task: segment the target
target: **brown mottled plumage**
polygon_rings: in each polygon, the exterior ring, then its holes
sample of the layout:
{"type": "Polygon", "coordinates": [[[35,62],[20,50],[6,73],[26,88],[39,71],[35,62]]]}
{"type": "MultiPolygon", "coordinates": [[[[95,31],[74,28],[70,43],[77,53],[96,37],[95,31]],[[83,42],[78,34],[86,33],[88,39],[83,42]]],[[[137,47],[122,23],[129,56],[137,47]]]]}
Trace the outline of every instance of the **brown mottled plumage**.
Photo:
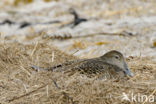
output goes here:
{"type": "MultiPolygon", "coordinates": [[[[66,62],[62,64],[46,69],[45,70],[59,71],[63,71],[67,69],[71,69],[71,71],[75,71],[77,70],[81,72],[82,73],[84,73],[90,76],[97,75],[106,75],[106,73],[108,73],[107,75],[110,74],[108,75],[112,75],[114,76],[119,75],[119,77],[122,72],[122,75],[126,75],[133,76],[133,74],[128,67],[125,59],[123,55],[119,52],[115,50],[112,50],[112,51],[105,53],[103,56],[95,58],[89,59],[85,59],[72,61],[66,62]]],[[[33,68],[37,69],[37,67],[33,66],[33,68]]]]}

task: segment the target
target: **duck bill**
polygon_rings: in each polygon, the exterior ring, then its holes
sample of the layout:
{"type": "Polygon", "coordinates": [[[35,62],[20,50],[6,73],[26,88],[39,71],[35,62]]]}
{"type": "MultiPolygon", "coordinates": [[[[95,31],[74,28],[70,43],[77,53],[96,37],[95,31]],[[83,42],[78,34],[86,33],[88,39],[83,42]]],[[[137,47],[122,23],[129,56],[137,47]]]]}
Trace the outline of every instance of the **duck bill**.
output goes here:
{"type": "Polygon", "coordinates": [[[135,76],[134,75],[130,70],[128,67],[125,72],[125,73],[131,77],[135,76]]]}

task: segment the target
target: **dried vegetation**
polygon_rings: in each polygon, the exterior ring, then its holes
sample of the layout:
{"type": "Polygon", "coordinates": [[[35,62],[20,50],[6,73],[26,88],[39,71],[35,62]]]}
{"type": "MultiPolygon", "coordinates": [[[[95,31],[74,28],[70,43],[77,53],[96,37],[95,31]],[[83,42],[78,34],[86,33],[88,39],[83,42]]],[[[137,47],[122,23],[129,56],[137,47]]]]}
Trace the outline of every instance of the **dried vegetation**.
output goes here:
{"type": "MultiPolygon", "coordinates": [[[[47,67],[69,60],[75,59],[77,58],[71,55],[68,55],[58,50],[56,47],[48,45],[46,42],[42,42],[34,44],[26,44],[11,42],[12,43],[1,41],[0,46],[0,103],[8,103],[17,104],[21,103],[24,104],[33,104],[31,103],[38,104],[73,104],[122,104],[137,103],[139,102],[129,101],[123,100],[125,93],[130,98],[132,93],[137,95],[138,93],[149,96],[151,95],[156,96],[156,68],[155,70],[156,64],[152,61],[152,57],[133,57],[131,56],[127,58],[128,63],[131,70],[135,73],[134,77],[127,80],[97,80],[94,78],[88,78],[85,76],[78,73],[72,74],[74,75],[69,75],[65,73],[57,72],[51,72],[43,71],[37,72],[29,67],[32,65],[38,65],[43,67],[47,67]]],[[[148,104],[150,102],[143,101],[142,103],[148,104]]]]}

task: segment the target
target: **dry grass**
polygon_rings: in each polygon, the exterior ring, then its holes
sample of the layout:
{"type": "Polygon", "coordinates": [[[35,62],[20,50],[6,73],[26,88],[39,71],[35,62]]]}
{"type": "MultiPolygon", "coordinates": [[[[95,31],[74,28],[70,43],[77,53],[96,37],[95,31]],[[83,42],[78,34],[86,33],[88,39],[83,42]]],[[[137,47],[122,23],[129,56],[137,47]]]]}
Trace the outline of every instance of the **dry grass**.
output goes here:
{"type": "MultiPolygon", "coordinates": [[[[127,80],[116,81],[112,80],[97,80],[94,78],[88,78],[85,76],[78,73],[69,76],[68,74],[59,72],[51,72],[43,71],[37,72],[29,67],[32,65],[37,65],[47,67],[69,60],[75,59],[77,58],[59,51],[56,47],[51,46],[46,43],[26,44],[17,43],[0,43],[0,103],[25,104],[85,104],[121,104],[138,103],[138,102],[122,100],[124,92],[129,98],[133,92],[136,96],[139,93],[143,95],[146,95],[150,97],[150,95],[156,96],[156,65],[151,59],[153,58],[130,57],[127,59],[131,70],[135,73],[135,77],[131,78],[127,80]]],[[[142,103],[147,103],[145,104],[151,103],[143,101],[142,103]]]]}

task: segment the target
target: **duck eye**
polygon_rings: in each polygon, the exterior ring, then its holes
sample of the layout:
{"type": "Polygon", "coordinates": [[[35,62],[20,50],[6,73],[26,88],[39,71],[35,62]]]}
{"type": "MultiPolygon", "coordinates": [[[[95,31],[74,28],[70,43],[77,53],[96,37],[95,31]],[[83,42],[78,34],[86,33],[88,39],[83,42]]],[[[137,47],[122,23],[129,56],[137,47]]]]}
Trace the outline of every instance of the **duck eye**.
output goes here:
{"type": "Polygon", "coordinates": [[[116,55],[115,58],[118,59],[119,59],[119,56],[116,55]]]}

